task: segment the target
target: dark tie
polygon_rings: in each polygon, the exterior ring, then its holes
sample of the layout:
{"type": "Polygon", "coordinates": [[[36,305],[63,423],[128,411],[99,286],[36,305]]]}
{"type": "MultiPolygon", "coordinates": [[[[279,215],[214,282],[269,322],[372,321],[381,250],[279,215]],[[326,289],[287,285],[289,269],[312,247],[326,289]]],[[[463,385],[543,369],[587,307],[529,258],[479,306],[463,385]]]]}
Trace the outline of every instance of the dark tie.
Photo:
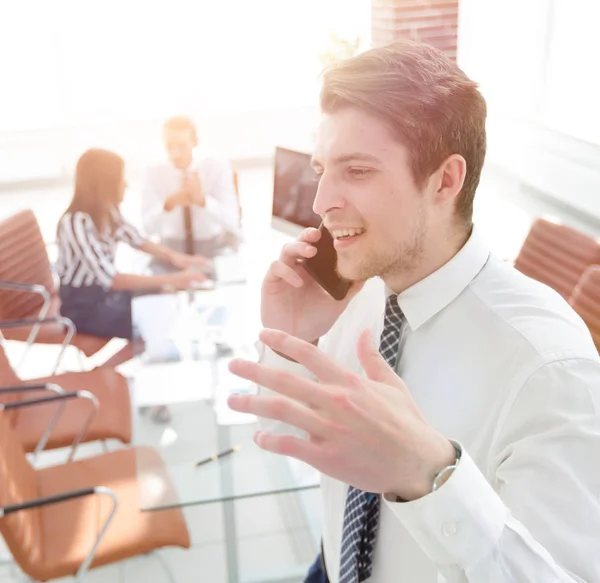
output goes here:
{"type": "MultiPolygon", "coordinates": [[[[359,583],[366,580],[370,577],[372,569],[372,556],[375,544],[380,510],[380,496],[357,489],[350,486],[346,500],[341,550],[339,583],[359,583]]],[[[398,304],[396,294],[388,297],[386,303],[383,328],[380,338],[379,351],[391,368],[395,369],[397,363],[402,325],[404,321],[404,315],[398,304]]]]}
{"type": "MultiPolygon", "coordinates": [[[[195,251],[193,226],[191,206],[187,205],[183,207],[184,232],[185,234],[185,251],[187,254],[194,255],[195,251]]],[[[184,179],[185,177],[185,171],[184,173],[184,179]]]]}

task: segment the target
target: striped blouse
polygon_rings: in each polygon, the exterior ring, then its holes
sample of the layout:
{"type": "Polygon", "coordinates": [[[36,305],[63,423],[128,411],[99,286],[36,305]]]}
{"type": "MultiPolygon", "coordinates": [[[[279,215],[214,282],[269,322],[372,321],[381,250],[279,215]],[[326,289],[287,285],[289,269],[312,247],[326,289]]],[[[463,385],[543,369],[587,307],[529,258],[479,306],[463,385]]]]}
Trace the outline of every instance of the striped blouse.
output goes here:
{"type": "Polygon", "coordinates": [[[82,212],[68,213],[63,216],[58,226],[58,241],[59,255],[57,265],[57,271],[62,285],[77,287],[96,285],[109,289],[116,274],[115,259],[117,243],[124,242],[135,248],[139,248],[145,240],[133,226],[126,222],[119,212],[115,210],[116,227],[111,234],[109,227],[101,235],[89,214],[82,212]]]}

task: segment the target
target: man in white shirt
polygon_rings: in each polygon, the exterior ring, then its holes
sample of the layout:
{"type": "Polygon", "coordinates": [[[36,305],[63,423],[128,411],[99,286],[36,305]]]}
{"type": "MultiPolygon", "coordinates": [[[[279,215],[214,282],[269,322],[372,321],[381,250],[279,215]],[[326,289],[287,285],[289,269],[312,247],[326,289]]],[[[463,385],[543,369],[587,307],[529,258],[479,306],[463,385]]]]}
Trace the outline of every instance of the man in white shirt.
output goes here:
{"type": "Polygon", "coordinates": [[[334,237],[340,274],[353,282],[347,297],[339,302],[327,295],[304,270],[301,261],[314,255],[319,232],[311,228],[285,247],[264,278],[262,294],[261,362],[231,361],[230,370],[262,387],[258,395],[232,395],[228,402],[233,409],[258,415],[264,422],[254,441],[265,450],[297,458],[322,471],[323,550],[306,581],[393,583],[523,583],[600,581],[600,362],[589,333],[580,319],[558,294],[494,257],[472,227],[472,205],[485,155],[485,102],[476,87],[456,65],[430,46],[400,42],[363,53],[326,71],[321,94],[322,119],[313,159],[320,181],[314,208],[334,237]],[[373,341],[381,334],[380,352],[373,341]]]}
{"type": "Polygon", "coordinates": [[[228,164],[213,158],[194,157],[194,150],[198,144],[196,128],[192,120],[184,116],[176,116],[166,121],[163,129],[164,141],[169,160],[151,167],[147,170],[142,190],[142,212],[143,226],[148,235],[157,236],[161,243],[177,251],[203,255],[211,257],[238,237],[240,233],[240,220],[238,200],[231,170],[228,164]]]}

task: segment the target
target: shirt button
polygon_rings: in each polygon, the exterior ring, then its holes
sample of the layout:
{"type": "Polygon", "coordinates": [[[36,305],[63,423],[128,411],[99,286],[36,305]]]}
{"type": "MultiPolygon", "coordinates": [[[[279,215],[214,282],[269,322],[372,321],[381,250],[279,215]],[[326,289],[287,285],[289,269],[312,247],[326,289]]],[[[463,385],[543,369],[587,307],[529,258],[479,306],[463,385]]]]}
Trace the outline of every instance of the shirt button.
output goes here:
{"type": "Polygon", "coordinates": [[[454,536],[457,532],[458,531],[458,527],[456,522],[448,522],[442,525],[442,532],[443,536],[448,537],[454,536]]]}

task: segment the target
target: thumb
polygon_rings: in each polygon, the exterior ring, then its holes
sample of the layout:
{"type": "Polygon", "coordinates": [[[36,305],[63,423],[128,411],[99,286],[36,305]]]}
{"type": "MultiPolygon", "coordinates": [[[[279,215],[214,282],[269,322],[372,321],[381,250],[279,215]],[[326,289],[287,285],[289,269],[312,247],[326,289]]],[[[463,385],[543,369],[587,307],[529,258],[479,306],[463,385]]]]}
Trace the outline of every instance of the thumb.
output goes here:
{"type": "Polygon", "coordinates": [[[357,355],[363,369],[370,380],[396,386],[401,382],[400,378],[395,372],[387,363],[378,350],[373,341],[371,331],[367,329],[360,334],[357,346],[357,355]]]}

